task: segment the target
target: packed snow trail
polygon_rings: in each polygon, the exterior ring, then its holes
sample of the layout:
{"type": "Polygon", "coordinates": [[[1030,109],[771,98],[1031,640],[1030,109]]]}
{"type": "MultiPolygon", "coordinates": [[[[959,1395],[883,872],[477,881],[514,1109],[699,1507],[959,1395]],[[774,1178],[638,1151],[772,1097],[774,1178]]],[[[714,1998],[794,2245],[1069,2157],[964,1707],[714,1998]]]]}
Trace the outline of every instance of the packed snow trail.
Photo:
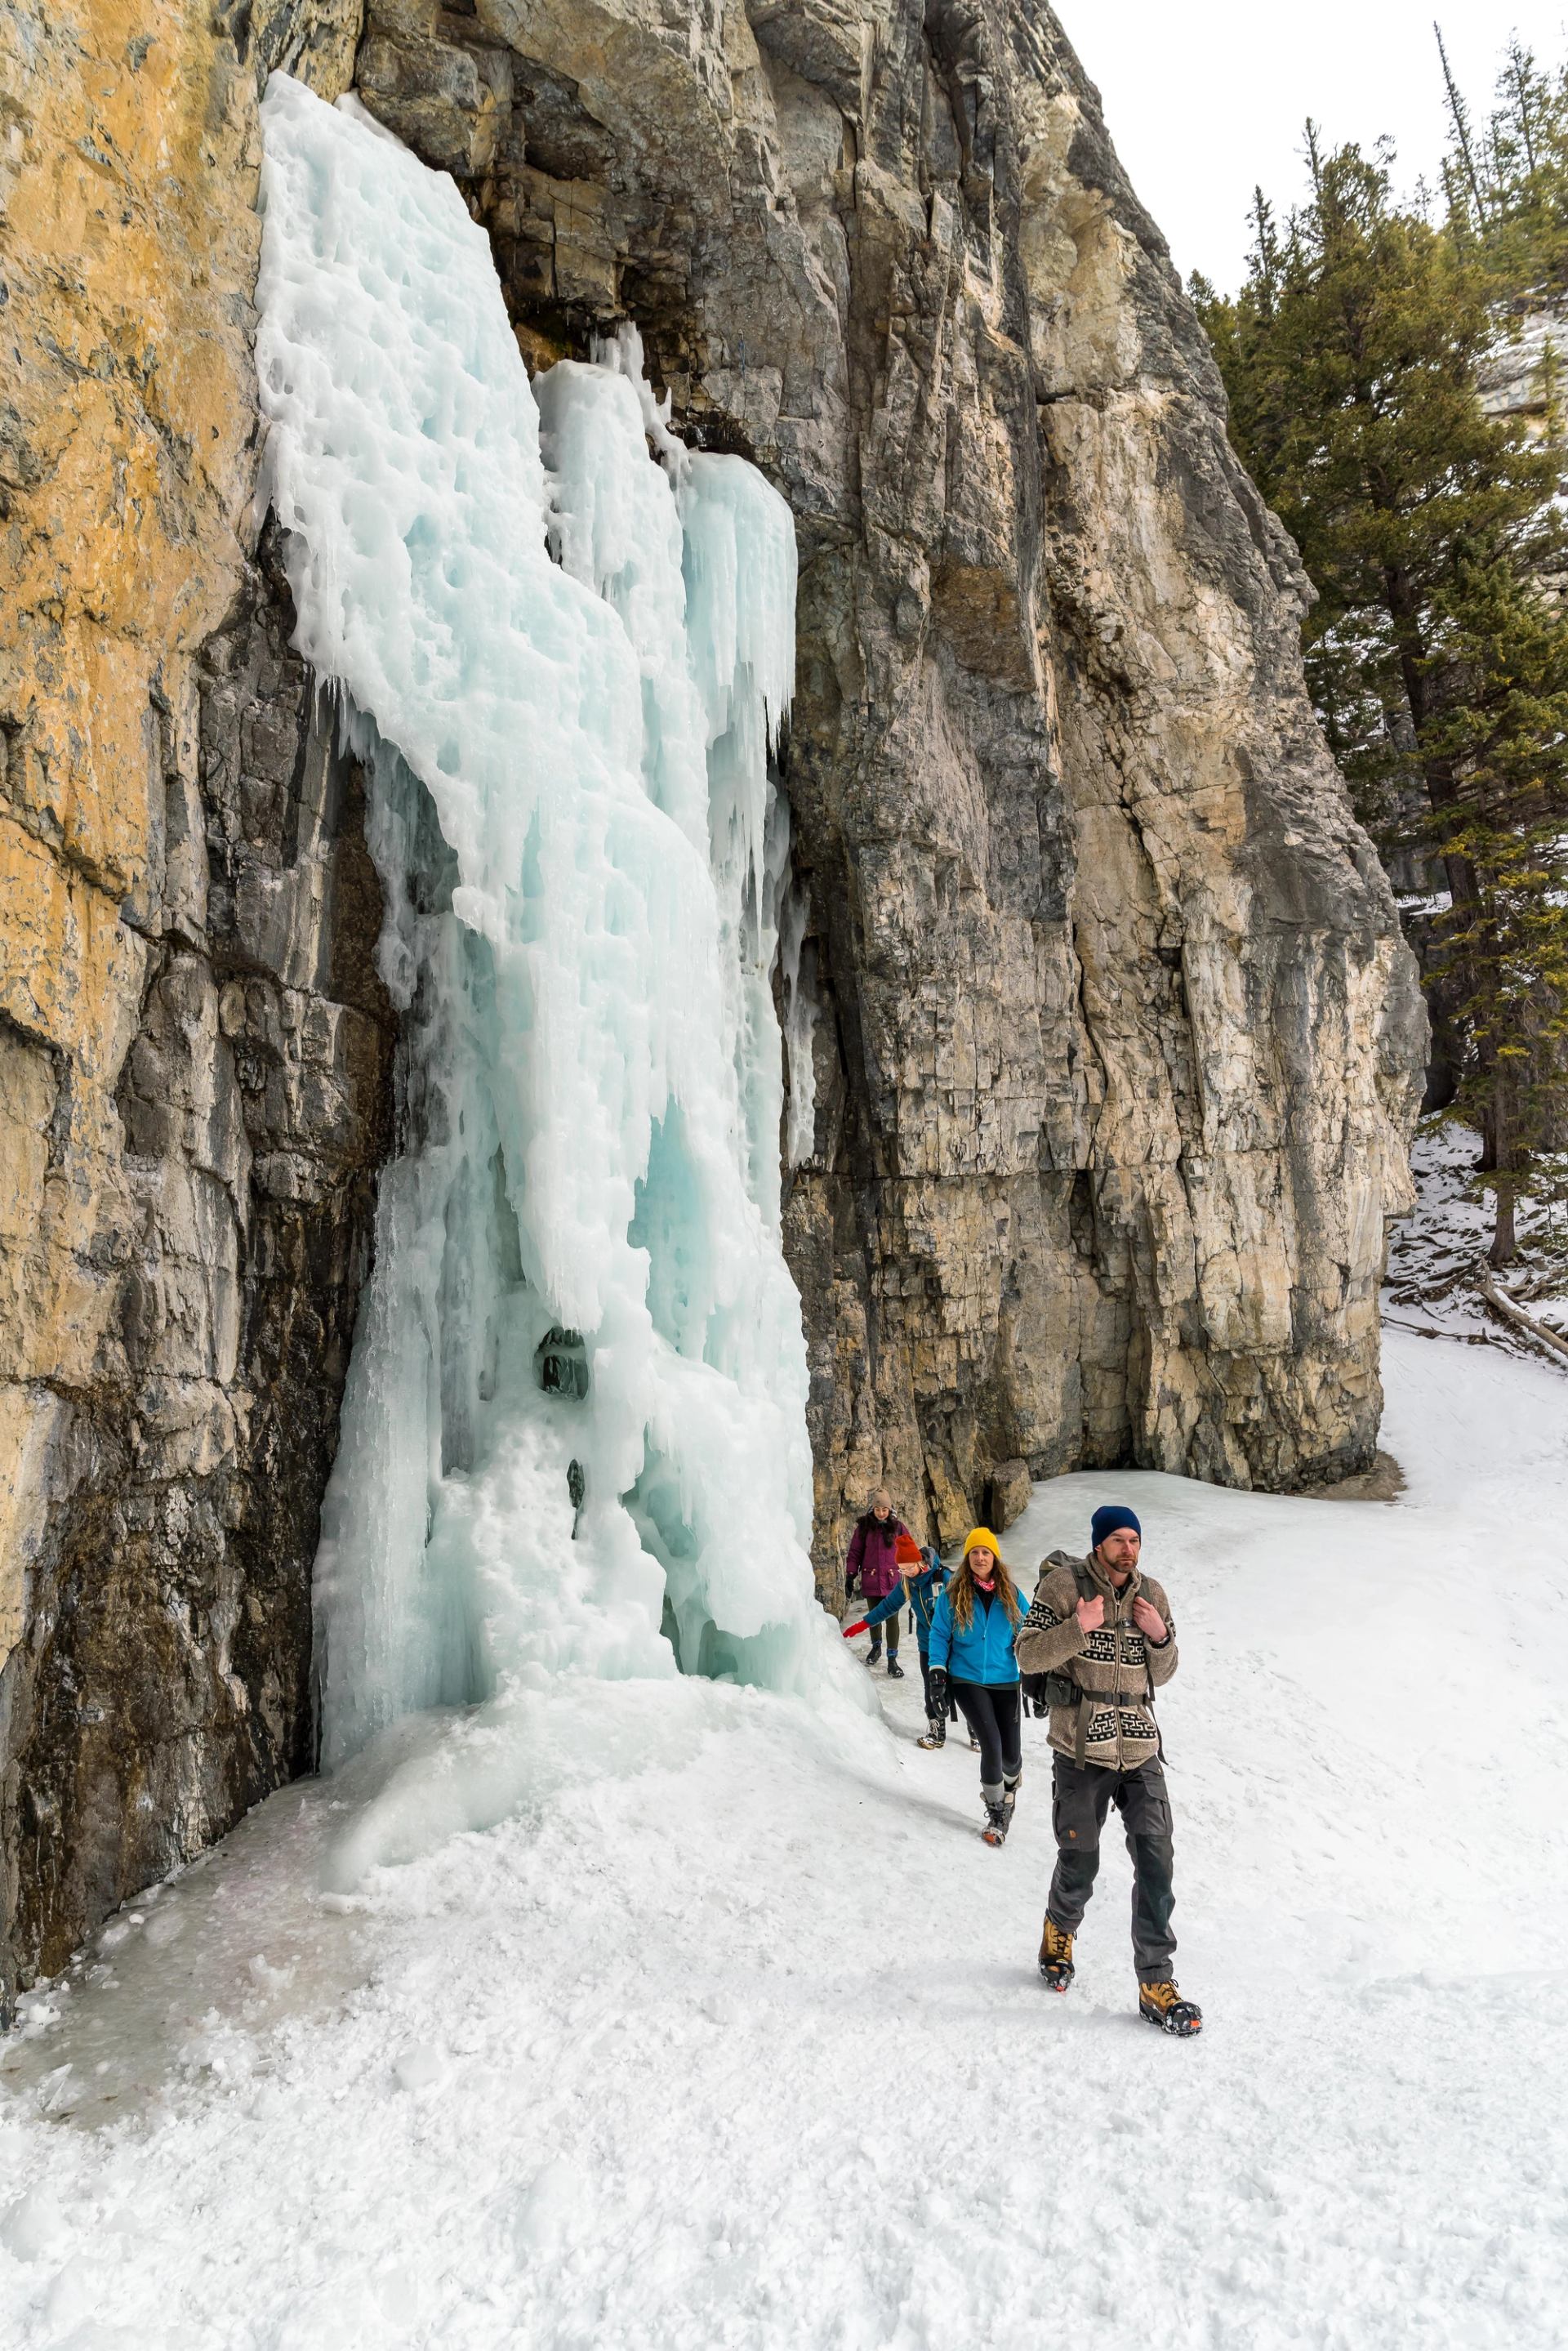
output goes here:
{"type": "Polygon", "coordinates": [[[1028,1565],[1110,1494],[1133,1500],[1177,1615],[1183,1665],[1163,1704],[1177,1829],[1179,1974],[1208,2016],[1199,2043],[1165,2042],[1135,2017],[1126,1855],[1111,1839],[1065,1999],[1039,1986],[1033,1959],[1052,1853],[1044,1726],[1030,1723],[1018,1824],[1000,1854],[981,1845],[974,1758],[918,1752],[919,1680],[875,1683],[893,1728],[837,1753],[802,1700],[691,1680],[562,1684],[549,1705],[558,1779],[515,1817],[323,1903],[298,1882],[335,1783],[283,1791],[245,1824],[242,1881],[225,1902],[204,1892],[229,1849],[175,1882],[102,1957],[118,1980],[45,1996],[0,2066],[0,2337],[9,2345],[315,2351],[322,2346],[642,2351],[939,2351],[1072,2336],[1123,2351],[1545,2351],[1561,2344],[1568,2275],[1563,1766],[1568,1758],[1568,1392],[1557,1374],[1482,1349],[1392,1336],[1386,1442],[1410,1480],[1394,1505],[1290,1501],[1151,1476],[1076,1476],[1043,1488],[1005,1548],[1028,1565]],[[107,2131],[69,2126],[109,2112],[122,2085],[136,2114],[107,2131]]]}
{"type": "Polygon", "coordinates": [[[388,904],[379,961],[401,1019],[399,1153],[379,1183],[374,1266],[359,1317],[317,1562],[316,1650],[324,1760],[335,1765],[410,1711],[478,1699],[483,1722],[403,1775],[341,1860],[345,1879],[452,1826],[487,1824],[536,1782],[542,1698],[556,1676],[733,1675],[842,1708],[858,1693],[813,1598],[805,1336],[780,1238],[781,1034],[771,992],[788,818],[768,763],[793,689],[795,545],[788,506],[747,463],[680,449],[652,402],[629,331],[593,366],[563,361],[531,384],[508,321],[488,242],[448,176],[430,171],[350,99],[335,108],[278,74],[264,99],[263,235],[256,351],[266,494],[282,526],[301,652],[338,695],[370,778],[368,835],[388,904]]]}

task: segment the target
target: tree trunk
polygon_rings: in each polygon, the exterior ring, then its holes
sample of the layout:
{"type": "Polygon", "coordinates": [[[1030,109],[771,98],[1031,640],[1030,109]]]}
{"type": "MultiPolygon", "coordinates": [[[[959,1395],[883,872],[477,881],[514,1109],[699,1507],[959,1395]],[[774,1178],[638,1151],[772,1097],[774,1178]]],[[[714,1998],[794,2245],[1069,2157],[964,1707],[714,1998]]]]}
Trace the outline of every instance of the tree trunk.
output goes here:
{"type": "MultiPolygon", "coordinates": [[[[1384,569],[1385,605],[1392,622],[1401,679],[1416,745],[1418,766],[1429,806],[1436,816],[1452,808],[1459,795],[1452,761],[1434,755],[1429,749],[1429,728],[1440,712],[1441,695],[1436,691],[1430,668],[1422,600],[1414,582],[1403,569],[1384,569]]],[[[1442,859],[1457,925],[1461,926],[1479,898],[1477,877],[1469,860],[1445,851],[1442,859]]]]}
{"type": "Polygon", "coordinates": [[[1515,1224],[1515,1171],[1511,1162],[1515,1138],[1505,1099],[1505,1081],[1500,1074],[1493,1082],[1491,1140],[1493,1148],[1495,1218],[1490,1262],[1496,1269],[1511,1263],[1517,1253],[1515,1224]]]}
{"type": "Polygon", "coordinates": [[[1514,1186],[1511,1176],[1501,1176],[1497,1178],[1494,1195],[1496,1204],[1493,1238],[1488,1260],[1495,1269],[1506,1266],[1513,1260],[1517,1253],[1514,1186]]]}

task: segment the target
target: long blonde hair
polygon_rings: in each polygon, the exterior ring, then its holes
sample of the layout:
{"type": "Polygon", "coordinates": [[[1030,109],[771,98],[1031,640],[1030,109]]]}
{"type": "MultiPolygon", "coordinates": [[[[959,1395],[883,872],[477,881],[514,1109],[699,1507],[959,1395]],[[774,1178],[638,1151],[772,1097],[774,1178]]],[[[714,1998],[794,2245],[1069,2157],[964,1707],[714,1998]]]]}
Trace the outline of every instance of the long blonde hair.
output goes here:
{"type": "Polygon", "coordinates": [[[994,1583],[1012,1624],[1016,1628],[1023,1613],[1018,1590],[1001,1556],[998,1540],[985,1528],[972,1529],[965,1542],[963,1557],[951,1585],[949,1597],[953,1622],[960,1630],[967,1631],[972,1624],[976,1586],[971,1562],[971,1553],[977,1548],[989,1548],[995,1562],[994,1583]]]}

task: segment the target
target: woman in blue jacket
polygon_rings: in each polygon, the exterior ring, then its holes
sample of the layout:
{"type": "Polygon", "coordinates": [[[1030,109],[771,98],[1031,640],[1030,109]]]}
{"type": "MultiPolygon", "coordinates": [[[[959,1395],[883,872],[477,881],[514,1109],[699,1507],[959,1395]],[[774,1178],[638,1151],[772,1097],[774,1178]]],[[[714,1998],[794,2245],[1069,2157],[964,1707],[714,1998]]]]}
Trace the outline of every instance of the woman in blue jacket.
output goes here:
{"type": "Polygon", "coordinates": [[[1021,1677],[1013,1645],[1026,1609],[1001,1557],[997,1539],[988,1529],[976,1528],[966,1538],[962,1562],[950,1586],[939,1594],[933,1610],[929,1644],[929,1675],[933,1701],[944,1711],[950,1687],[981,1750],[981,1792],[986,1807],[985,1842],[1000,1846],[1007,1835],[1022,1773],[1021,1677]]]}
{"type": "Polygon", "coordinates": [[[907,1600],[913,1617],[924,1689],[928,1730],[917,1742],[922,1749],[940,1749],[945,1742],[946,1726],[950,1712],[956,1718],[956,1705],[950,1700],[939,1708],[932,1698],[929,1653],[932,1615],[937,1599],[946,1584],[947,1572],[934,1547],[920,1551],[910,1541],[914,1561],[906,1562],[899,1545],[900,1582],[862,1618],[843,1627],[846,1640],[867,1629],[874,1629],[901,1610],[907,1600]]]}

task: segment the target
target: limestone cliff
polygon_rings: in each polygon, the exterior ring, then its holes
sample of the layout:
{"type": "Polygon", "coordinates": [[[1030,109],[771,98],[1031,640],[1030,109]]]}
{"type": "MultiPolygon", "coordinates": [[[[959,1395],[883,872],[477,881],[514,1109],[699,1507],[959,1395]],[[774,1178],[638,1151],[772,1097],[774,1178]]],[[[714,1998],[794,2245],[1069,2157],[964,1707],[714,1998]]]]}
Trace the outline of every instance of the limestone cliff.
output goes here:
{"type": "Polygon", "coordinates": [[[637,317],[686,433],[756,456],[791,496],[803,550],[797,700],[785,777],[811,917],[805,967],[819,998],[815,1149],[794,1176],[788,1233],[812,1343],[820,1571],[830,1590],[847,1520],[878,1477],[950,1538],[981,1505],[999,1463],[1044,1471],[1127,1460],[1244,1483],[1298,1484],[1365,1467],[1378,1418],[1376,1304],[1385,1217],[1407,1204],[1404,1136],[1414,1110],[1424,1019],[1386,883],[1315,730],[1296,650],[1303,575],[1227,445],[1219,379],[1161,241],[1117,168],[1093,92],[1049,11],[992,0],[766,0],[692,9],[653,0],[478,0],[471,15],[400,0],[371,7],[358,71],[365,101],[424,153],[455,171],[487,224],[525,346],[542,357],[627,312],[637,317]]]}
{"type": "Polygon", "coordinates": [[[96,1917],[309,1758],[307,1575],[388,1121],[391,1028],[369,956],[378,917],[351,770],[335,758],[288,642],[286,590],[252,506],[257,451],[249,355],[258,82],[279,61],[330,95],[347,87],[463,189],[488,230],[524,350],[539,365],[629,315],[690,437],[754,455],[793,502],[802,553],[798,696],[785,768],[815,1026],[815,1129],[789,1188],[788,1242],[811,1340],[819,1570],[830,1592],[847,1520],[879,1477],[946,1537],[1037,1472],[1126,1460],[1274,1486],[1347,1472],[1370,1459],[1379,1410],[1376,1302],[1385,1217],[1403,1205],[1424,1019],[1386,884],[1311,721],[1296,655],[1300,569],[1226,445],[1218,379],[1160,241],[1119,172],[1090,89],[1051,13],[1020,0],[275,0],[190,12],[151,0],[24,0],[5,18],[5,80],[0,651],[0,1659],[1,1946],[25,1971],[53,1966],[96,1917]]]}
{"type": "Polygon", "coordinates": [[[224,1829],[257,1796],[310,1762],[308,1577],[385,1130],[391,1021],[371,963],[380,902],[359,834],[356,778],[335,757],[289,638],[286,585],[251,514],[257,457],[249,298],[256,269],[256,72],[274,57],[347,83],[358,12],[315,7],[203,11],[100,1],[5,13],[0,496],[0,2011],[13,1970],[51,1970],[108,1908],[224,1829]]]}

